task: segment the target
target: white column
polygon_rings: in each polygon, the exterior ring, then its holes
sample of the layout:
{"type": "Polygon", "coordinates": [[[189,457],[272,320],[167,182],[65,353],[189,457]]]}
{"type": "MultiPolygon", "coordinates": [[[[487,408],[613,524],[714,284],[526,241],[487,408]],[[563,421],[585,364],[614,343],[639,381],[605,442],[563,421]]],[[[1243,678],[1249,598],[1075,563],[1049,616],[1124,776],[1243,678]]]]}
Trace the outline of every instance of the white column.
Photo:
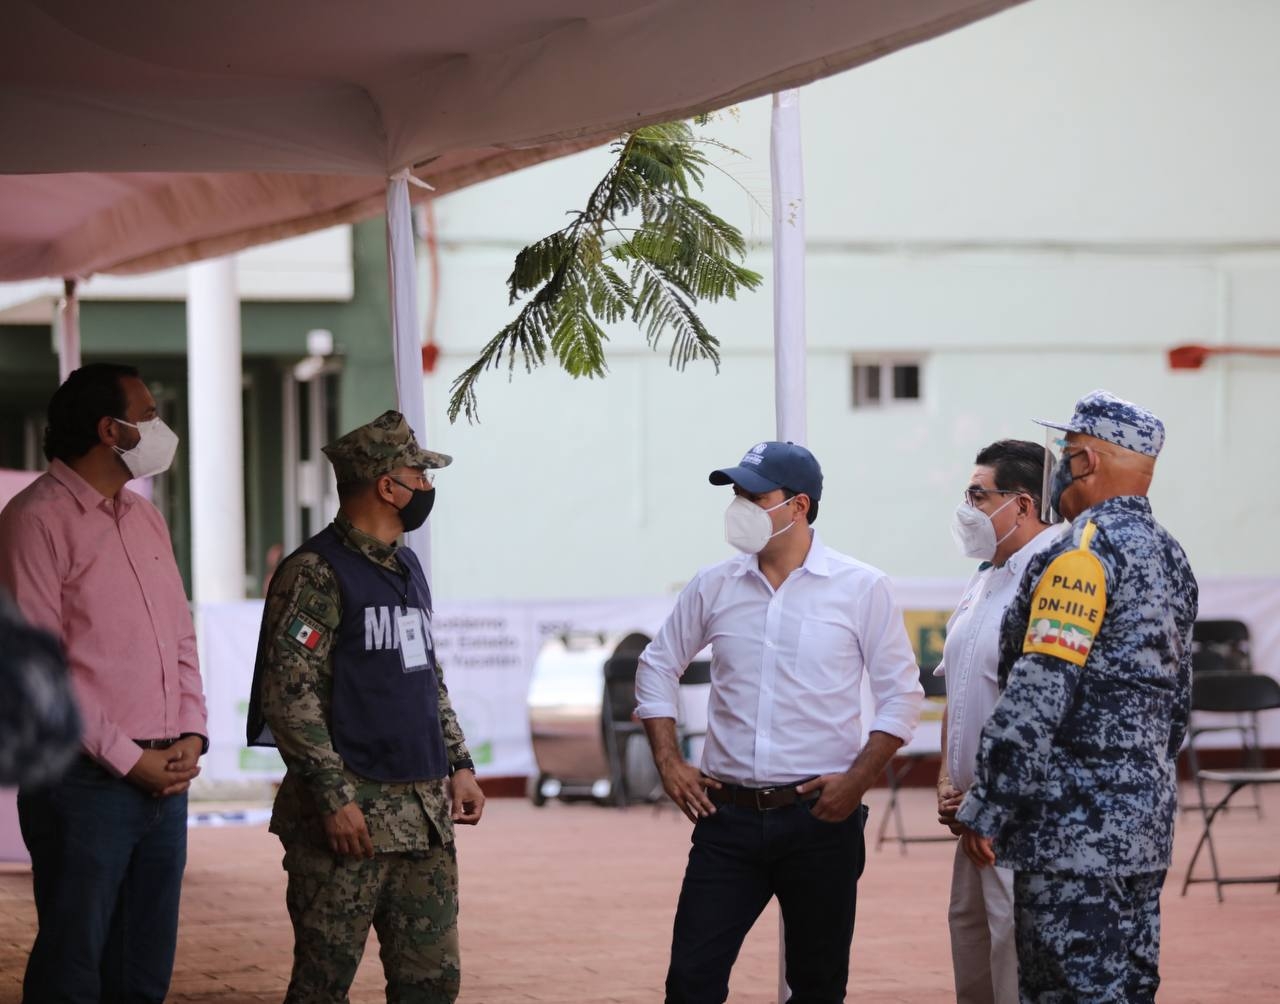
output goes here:
{"type": "Polygon", "coordinates": [[[79,307],[76,289],[76,280],[69,278],[64,280],[64,298],[60,301],[57,319],[57,342],[59,362],[59,383],[64,382],[72,371],[79,368],[81,364],[81,344],[79,322],[79,307]]]}
{"type": "Polygon", "coordinates": [[[775,406],[778,439],[805,445],[807,437],[806,402],[805,253],[804,196],[798,90],[790,90],[773,95],[771,143],[773,263],[774,269],[775,406]]]}
{"type": "MultiPolygon", "coordinates": [[[[422,367],[422,340],[417,301],[417,272],[411,204],[408,191],[408,171],[400,171],[387,182],[387,241],[396,385],[398,406],[422,447],[429,449],[425,425],[425,406],[422,367]]],[[[405,541],[417,554],[426,572],[430,575],[430,534],[427,526],[405,535],[405,541]]]]}
{"type": "Polygon", "coordinates": [[[188,332],[188,404],[189,436],[185,445],[190,471],[193,599],[196,605],[242,600],[245,595],[245,532],[240,309],[233,258],[227,257],[188,266],[187,328],[188,332]]]}

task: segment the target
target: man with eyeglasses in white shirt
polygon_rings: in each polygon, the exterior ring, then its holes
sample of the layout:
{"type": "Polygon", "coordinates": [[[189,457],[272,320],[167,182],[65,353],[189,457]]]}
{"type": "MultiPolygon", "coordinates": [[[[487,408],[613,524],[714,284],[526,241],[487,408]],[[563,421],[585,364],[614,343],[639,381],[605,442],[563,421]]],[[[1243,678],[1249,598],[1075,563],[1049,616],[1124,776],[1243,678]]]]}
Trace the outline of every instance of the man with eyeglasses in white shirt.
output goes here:
{"type": "Polygon", "coordinates": [[[822,469],[808,449],[791,443],[765,442],[752,447],[737,466],[712,471],[711,484],[733,487],[734,497],[725,515],[726,539],[743,554],[698,572],[680,595],[669,618],[640,658],[636,681],[638,708],[667,794],[696,825],[675,921],[666,992],[667,1004],[719,1004],[727,998],[729,974],[745,936],[771,898],[777,895],[786,931],[786,976],[793,1004],[834,1004],[844,1000],[855,915],[857,882],[865,863],[863,795],[918,724],[923,697],[919,670],[886,574],[825,546],[812,528],[822,491],[822,469]],[[683,760],[675,720],[679,678],[699,651],[710,643],[712,654],[708,727],[701,769],[683,760]],[[861,689],[864,673],[877,705],[865,741],[861,689]]]}
{"type": "Polygon", "coordinates": [[[1000,440],[979,451],[963,497],[953,514],[952,534],[961,553],[980,562],[947,626],[943,660],[934,674],[945,677],[947,694],[942,743],[943,761],[937,785],[939,821],[960,836],[953,866],[949,920],[957,1004],[1018,1004],[1018,971],[1014,921],[1013,872],[1005,867],[978,867],[974,857],[995,865],[990,849],[956,823],[955,816],[964,794],[973,783],[980,735],[999,695],[997,680],[1001,623],[1005,611],[1017,591],[1029,560],[1053,542],[1063,530],[1040,520],[1046,458],[1044,446],[1021,440],[1000,440]]]}

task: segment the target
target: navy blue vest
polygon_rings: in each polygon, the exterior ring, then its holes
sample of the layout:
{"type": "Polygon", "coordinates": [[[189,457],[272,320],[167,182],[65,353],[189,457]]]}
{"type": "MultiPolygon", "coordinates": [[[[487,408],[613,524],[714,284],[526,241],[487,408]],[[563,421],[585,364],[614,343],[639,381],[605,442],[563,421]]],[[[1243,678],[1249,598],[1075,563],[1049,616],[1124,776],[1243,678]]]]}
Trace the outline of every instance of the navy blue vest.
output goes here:
{"type": "MultiPolygon", "coordinates": [[[[416,555],[408,548],[399,548],[397,558],[408,574],[397,574],[344,544],[341,532],[332,524],[302,545],[298,552],[314,552],[323,558],[335,572],[341,595],[342,618],[330,651],[333,673],[329,729],[334,748],[351,770],[363,777],[384,783],[440,779],[448,775],[448,761],[439,715],[439,684],[430,631],[432,612],[430,591],[416,555]],[[406,671],[400,656],[396,617],[407,607],[421,610],[427,649],[427,666],[406,671]]],[[[263,744],[270,731],[255,734],[252,710],[249,724],[250,744],[263,744]]]]}

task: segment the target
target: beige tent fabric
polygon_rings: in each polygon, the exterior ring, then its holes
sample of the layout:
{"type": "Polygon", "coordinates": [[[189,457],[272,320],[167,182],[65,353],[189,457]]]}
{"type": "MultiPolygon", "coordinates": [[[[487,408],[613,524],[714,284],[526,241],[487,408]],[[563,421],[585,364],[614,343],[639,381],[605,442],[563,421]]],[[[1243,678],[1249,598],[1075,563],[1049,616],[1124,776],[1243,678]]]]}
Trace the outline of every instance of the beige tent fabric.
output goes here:
{"type": "Polygon", "coordinates": [[[442,192],[597,143],[642,124],[679,118],[829,75],[1011,6],[1019,0],[488,0],[471,4],[398,0],[361,4],[343,0],[229,0],[212,6],[142,0],[87,5],[76,0],[9,0],[0,46],[0,280],[155,269],[380,213],[386,176],[408,165],[442,192]]]}

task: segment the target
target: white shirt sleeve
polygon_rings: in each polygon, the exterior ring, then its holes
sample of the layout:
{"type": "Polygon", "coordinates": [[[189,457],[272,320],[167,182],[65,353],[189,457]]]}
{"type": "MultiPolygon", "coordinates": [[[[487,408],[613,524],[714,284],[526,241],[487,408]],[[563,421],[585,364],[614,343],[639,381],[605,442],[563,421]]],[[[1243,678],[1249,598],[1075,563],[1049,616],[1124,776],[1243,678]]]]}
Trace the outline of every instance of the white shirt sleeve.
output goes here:
{"type": "Polygon", "coordinates": [[[919,668],[907,635],[902,614],[896,603],[887,578],[880,578],[869,591],[866,614],[864,619],[863,656],[871,691],[876,703],[876,714],[868,731],[883,731],[910,743],[920,717],[925,694],[919,680],[919,668]]]}
{"type": "Polygon", "coordinates": [[[679,680],[694,657],[706,645],[703,597],[700,590],[702,577],[699,572],[678,596],[674,609],[656,635],[640,656],[635,681],[635,687],[638,705],[636,711],[640,718],[677,718],[679,680]]]}

